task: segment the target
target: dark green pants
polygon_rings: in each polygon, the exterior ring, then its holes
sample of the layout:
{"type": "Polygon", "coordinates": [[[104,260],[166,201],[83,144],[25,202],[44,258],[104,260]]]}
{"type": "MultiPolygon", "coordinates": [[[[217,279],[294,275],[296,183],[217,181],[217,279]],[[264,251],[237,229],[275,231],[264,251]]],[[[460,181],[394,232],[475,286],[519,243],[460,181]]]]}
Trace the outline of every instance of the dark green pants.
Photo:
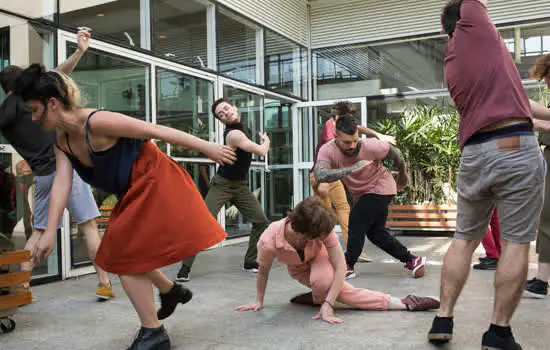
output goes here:
{"type": "MultiPolygon", "coordinates": [[[[211,214],[216,217],[222,207],[228,202],[234,205],[252,225],[252,229],[250,235],[248,249],[245,255],[244,264],[255,264],[257,256],[257,244],[260,236],[269,224],[268,220],[263,211],[259,202],[250,190],[246,181],[234,181],[228,180],[218,175],[212,178],[209,191],[205,199],[206,204],[211,214]]],[[[181,263],[188,267],[190,271],[196,256],[192,256],[181,263]]]]}

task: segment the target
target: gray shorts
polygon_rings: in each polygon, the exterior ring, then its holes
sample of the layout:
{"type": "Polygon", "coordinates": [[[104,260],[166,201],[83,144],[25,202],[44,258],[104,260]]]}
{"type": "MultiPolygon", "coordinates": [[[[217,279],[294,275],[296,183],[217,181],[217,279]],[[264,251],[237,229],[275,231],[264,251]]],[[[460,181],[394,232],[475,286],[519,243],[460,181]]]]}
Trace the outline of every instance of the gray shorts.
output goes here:
{"type": "Polygon", "coordinates": [[[519,243],[525,243],[535,240],[543,201],[545,170],[545,165],[540,147],[534,135],[518,135],[498,138],[478,144],[473,144],[465,146],[462,153],[457,181],[457,225],[455,238],[470,240],[479,240],[485,235],[495,204],[498,209],[499,223],[503,240],[519,243]]]}
{"type": "MultiPolygon", "coordinates": [[[[78,225],[100,216],[100,214],[91,190],[90,186],[81,179],[76,172],[73,171],[73,176],[72,189],[67,204],[67,208],[72,216],[76,221],[78,225]]],[[[45,176],[36,176],[34,196],[34,228],[44,230],[47,224],[50,193],[56,173],[45,176]]]]}

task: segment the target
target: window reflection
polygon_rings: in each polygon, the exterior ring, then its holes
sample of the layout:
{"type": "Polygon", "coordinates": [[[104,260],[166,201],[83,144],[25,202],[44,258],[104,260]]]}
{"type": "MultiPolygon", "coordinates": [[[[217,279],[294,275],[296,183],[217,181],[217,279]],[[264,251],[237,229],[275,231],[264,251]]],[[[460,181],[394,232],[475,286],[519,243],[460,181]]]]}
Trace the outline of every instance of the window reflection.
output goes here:
{"type": "MultiPolygon", "coordinates": [[[[180,73],[158,68],[157,73],[157,124],[172,127],[194,135],[205,140],[214,141],[213,117],[209,109],[213,102],[213,96],[214,92],[213,83],[209,81],[196,78],[180,73]]],[[[171,145],[168,148],[164,142],[157,143],[169,156],[188,158],[193,157],[204,158],[204,155],[196,151],[184,147],[171,145]]]]}
{"type": "Polygon", "coordinates": [[[218,65],[218,71],[226,75],[231,78],[236,79],[250,83],[256,83],[256,34],[258,29],[253,25],[241,17],[223,9],[218,9],[216,21],[218,65]]]}

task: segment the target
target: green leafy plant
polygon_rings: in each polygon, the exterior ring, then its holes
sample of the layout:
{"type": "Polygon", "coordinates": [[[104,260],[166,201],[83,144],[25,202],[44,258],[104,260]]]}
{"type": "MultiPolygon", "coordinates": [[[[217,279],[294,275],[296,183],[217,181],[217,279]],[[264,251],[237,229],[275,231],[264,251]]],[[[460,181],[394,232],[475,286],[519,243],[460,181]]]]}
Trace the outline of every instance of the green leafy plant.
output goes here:
{"type": "Polygon", "coordinates": [[[376,122],[372,127],[382,133],[395,136],[397,142],[397,146],[403,153],[410,176],[411,181],[410,185],[397,195],[395,200],[395,204],[454,204],[454,195],[456,188],[456,176],[459,164],[460,152],[458,141],[458,133],[459,117],[455,108],[434,106],[419,105],[405,110],[397,119],[386,119],[376,122]]]}

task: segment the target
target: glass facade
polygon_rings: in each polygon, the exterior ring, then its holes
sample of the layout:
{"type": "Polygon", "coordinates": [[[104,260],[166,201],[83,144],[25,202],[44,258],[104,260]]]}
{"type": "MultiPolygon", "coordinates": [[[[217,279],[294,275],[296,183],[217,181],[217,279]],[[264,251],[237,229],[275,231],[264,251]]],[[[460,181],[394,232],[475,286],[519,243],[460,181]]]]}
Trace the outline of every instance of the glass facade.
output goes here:
{"type": "MultiPolygon", "coordinates": [[[[341,46],[315,50],[313,55],[314,73],[315,98],[319,100],[339,98],[418,92],[428,90],[446,89],[444,74],[444,64],[446,37],[440,36],[403,41],[395,43],[359,44],[341,46]]],[[[550,53],[550,26],[546,25],[539,26],[525,25],[526,26],[507,27],[499,30],[522,78],[529,79],[528,71],[538,57],[550,53]]]]}
{"type": "Polygon", "coordinates": [[[204,4],[190,0],[183,1],[179,0],[158,0],[151,2],[153,19],[152,22],[152,49],[155,54],[175,61],[186,65],[206,68],[208,64],[207,39],[207,8],[204,4]]]}
{"type": "MultiPolygon", "coordinates": [[[[157,90],[157,124],[167,126],[181,130],[207,140],[214,141],[214,131],[213,118],[210,111],[210,107],[214,100],[214,87],[212,82],[164,69],[158,67],[156,80],[157,90]]],[[[166,145],[162,142],[158,142],[159,147],[167,152],[170,156],[186,158],[199,157],[206,157],[198,152],[178,146],[171,145],[168,150],[166,145]]]]}
{"type": "Polygon", "coordinates": [[[345,46],[316,50],[315,55],[317,66],[316,80],[317,96],[319,100],[336,98],[378,95],[386,91],[404,92],[437,89],[445,88],[443,72],[445,45],[446,40],[442,38],[433,38],[398,43],[370,45],[365,44],[345,46]]]}
{"type": "Polygon", "coordinates": [[[305,85],[307,74],[307,50],[304,50],[301,46],[270,30],[266,29],[264,38],[265,54],[265,85],[275,91],[286,93],[299,97],[307,98],[307,86],[305,85]]]}
{"type": "MultiPolygon", "coordinates": [[[[149,66],[141,63],[93,49],[89,49],[83,56],[71,75],[81,90],[82,105],[91,108],[102,108],[128,115],[141,120],[150,120],[150,89],[149,66]]],[[[67,43],[67,52],[69,57],[76,49],[76,44],[67,43]]]]}
{"type": "Polygon", "coordinates": [[[243,18],[223,9],[217,10],[216,25],[217,49],[217,63],[218,71],[231,78],[243,81],[249,83],[257,83],[257,63],[256,59],[257,51],[258,34],[259,28],[243,18]]]}
{"type": "Polygon", "coordinates": [[[94,2],[66,0],[60,0],[59,20],[62,25],[74,28],[83,27],[87,27],[92,30],[92,34],[98,37],[106,39],[115,43],[138,48],[142,47],[146,48],[146,42],[143,42],[142,37],[147,34],[141,26],[141,0],[135,0],[95,1],[94,2]]]}

